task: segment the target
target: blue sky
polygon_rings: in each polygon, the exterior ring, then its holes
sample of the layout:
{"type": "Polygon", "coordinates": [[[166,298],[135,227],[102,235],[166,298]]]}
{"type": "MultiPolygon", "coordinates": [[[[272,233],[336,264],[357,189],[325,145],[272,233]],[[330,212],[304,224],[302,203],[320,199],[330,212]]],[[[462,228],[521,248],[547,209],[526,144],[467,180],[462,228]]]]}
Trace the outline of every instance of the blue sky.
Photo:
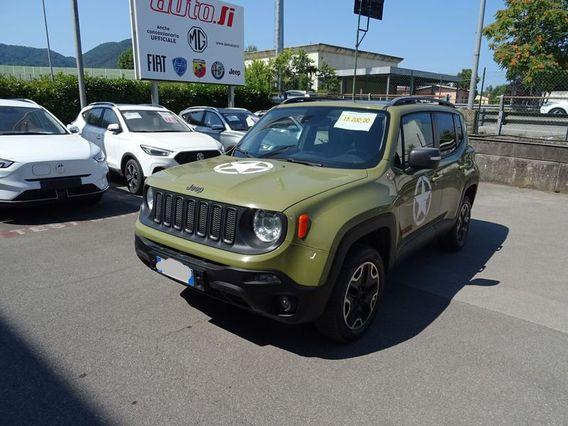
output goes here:
{"type": "MultiPolygon", "coordinates": [[[[384,21],[372,21],[370,31],[361,48],[367,50],[404,57],[401,66],[435,72],[454,73],[471,66],[479,4],[479,0],[385,0],[384,21]]],[[[285,0],[285,44],[289,46],[320,42],[349,47],[353,46],[355,37],[356,17],[353,13],[353,0],[285,0]]],[[[84,52],[103,42],[123,40],[130,37],[130,20],[128,0],[78,0],[84,52]]],[[[0,43],[45,47],[45,38],[41,5],[41,0],[0,0],[0,43]]],[[[231,2],[245,7],[245,45],[254,44],[260,49],[274,47],[274,2],[270,0],[232,0],[231,2]]],[[[69,0],[45,0],[50,28],[52,49],[68,56],[74,56],[73,33],[69,0]]],[[[504,81],[504,73],[492,59],[492,53],[484,40],[480,64],[487,67],[488,84],[496,84],[504,81]]],[[[487,0],[486,24],[492,22],[496,11],[504,7],[504,0],[487,0]]]]}

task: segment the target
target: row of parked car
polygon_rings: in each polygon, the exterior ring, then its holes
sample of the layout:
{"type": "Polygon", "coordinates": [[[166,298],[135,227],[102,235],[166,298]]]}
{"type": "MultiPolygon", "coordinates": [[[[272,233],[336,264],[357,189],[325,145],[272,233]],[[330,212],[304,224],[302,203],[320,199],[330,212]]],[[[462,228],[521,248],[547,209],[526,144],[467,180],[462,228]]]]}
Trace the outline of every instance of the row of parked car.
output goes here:
{"type": "Polygon", "coordinates": [[[246,109],[235,108],[191,107],[177,115],[164,107],[157,105],[123,105],[106,102],[95,102],[83,109],[72,123],[66,126],[51,113],[33,101],[25,99],[12,100],[0,100],[0,205],[25,205],[59,200],[78,199],[96,203],[109,186],[107,175],[110,168],[125,177],[130,193],[141,194],[145,177],[170,167],[220,155],[235,146],[248,130],[260,119],[246,109]]]}

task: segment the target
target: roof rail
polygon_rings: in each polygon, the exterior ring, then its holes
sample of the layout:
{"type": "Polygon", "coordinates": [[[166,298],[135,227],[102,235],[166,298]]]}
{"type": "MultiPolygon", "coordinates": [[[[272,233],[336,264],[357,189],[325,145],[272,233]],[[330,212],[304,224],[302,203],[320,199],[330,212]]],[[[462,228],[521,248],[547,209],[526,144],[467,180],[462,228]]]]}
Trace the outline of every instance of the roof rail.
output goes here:
{"type": "Polygon", "coordinates": [[[448,101],[442,99],[420,96],[402,96],[393,99],[389,104],[389,106],[396,106],[413,104],[424,103],[436,103],[439,105],[455,108],[454,104],[448,101]]]}
{"type": "Polygon", "coordinates": [[[30,99],[24,98],[15,98],[10,100],[17,101],[31,103],[31,104],[38,105],[36,102],[30,99]]]}
{"type": "Polygon", "coordinates": [[[331,101],[342,101],[346,99],[344,99],[331,97],[293,97],[286,99],[279,104],[281,105],[310,102],[331,101]]]}
{"type": "Polygon", "coordinates": [[[104,102],[93,102],[89,104],[89,106],[102,105],[104,105],[116,107],[116,104],[112,102],[108,102],[102,101],[104,102]]]}
{"type": "Polygon", "coordinates": [[[218,109],[217,107],[207,106],[191,106],[185,109],[188,109],[186,110],[195,109],[208,109],[217,111],[218,109]]]}
{"type": "Polygon", "coordinates": [[[168,109],[164,106],[159,104],[145,103],[143,104],[139,104],[142,106],[150,106],[164,109],[168,109]]]}

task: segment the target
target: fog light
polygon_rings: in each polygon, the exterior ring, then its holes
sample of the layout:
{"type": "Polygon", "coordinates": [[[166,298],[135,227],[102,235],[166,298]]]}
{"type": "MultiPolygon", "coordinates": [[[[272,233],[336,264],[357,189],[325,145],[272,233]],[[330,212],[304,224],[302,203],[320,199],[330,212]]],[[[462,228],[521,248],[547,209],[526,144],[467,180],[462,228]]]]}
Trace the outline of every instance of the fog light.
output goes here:
{"type": "Polygon", "coordinates": [[[295,308],[295,304],[293,298],[286,296],[281,296],[279,297],[279,301],[280,309],[285,313],[291,313],[295,308]]]}

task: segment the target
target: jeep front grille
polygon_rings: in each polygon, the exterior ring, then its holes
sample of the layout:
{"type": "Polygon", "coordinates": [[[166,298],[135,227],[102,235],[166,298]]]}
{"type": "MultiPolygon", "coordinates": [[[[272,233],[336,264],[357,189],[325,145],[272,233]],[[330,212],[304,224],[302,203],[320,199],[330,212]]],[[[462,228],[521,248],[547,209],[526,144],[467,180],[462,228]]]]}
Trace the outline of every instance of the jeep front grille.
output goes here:
{"type": "Polygon", "coordinates": [[[175,161],[181,165],[197,161],[203,159],[207,159],[215,157],[221,155],[219,151],[213,150],[205,151],[199,151],[181,152],[174,157],[175,161]]]}
{"type": "Polygon", "coordinates": [[[200,199],[156,189],[154,197],[154,208],[151,218],[158,228],[176,236],[214,246],[233,245],[237,239],[238,221],[243,209],[207,200],[200,199]]]}

